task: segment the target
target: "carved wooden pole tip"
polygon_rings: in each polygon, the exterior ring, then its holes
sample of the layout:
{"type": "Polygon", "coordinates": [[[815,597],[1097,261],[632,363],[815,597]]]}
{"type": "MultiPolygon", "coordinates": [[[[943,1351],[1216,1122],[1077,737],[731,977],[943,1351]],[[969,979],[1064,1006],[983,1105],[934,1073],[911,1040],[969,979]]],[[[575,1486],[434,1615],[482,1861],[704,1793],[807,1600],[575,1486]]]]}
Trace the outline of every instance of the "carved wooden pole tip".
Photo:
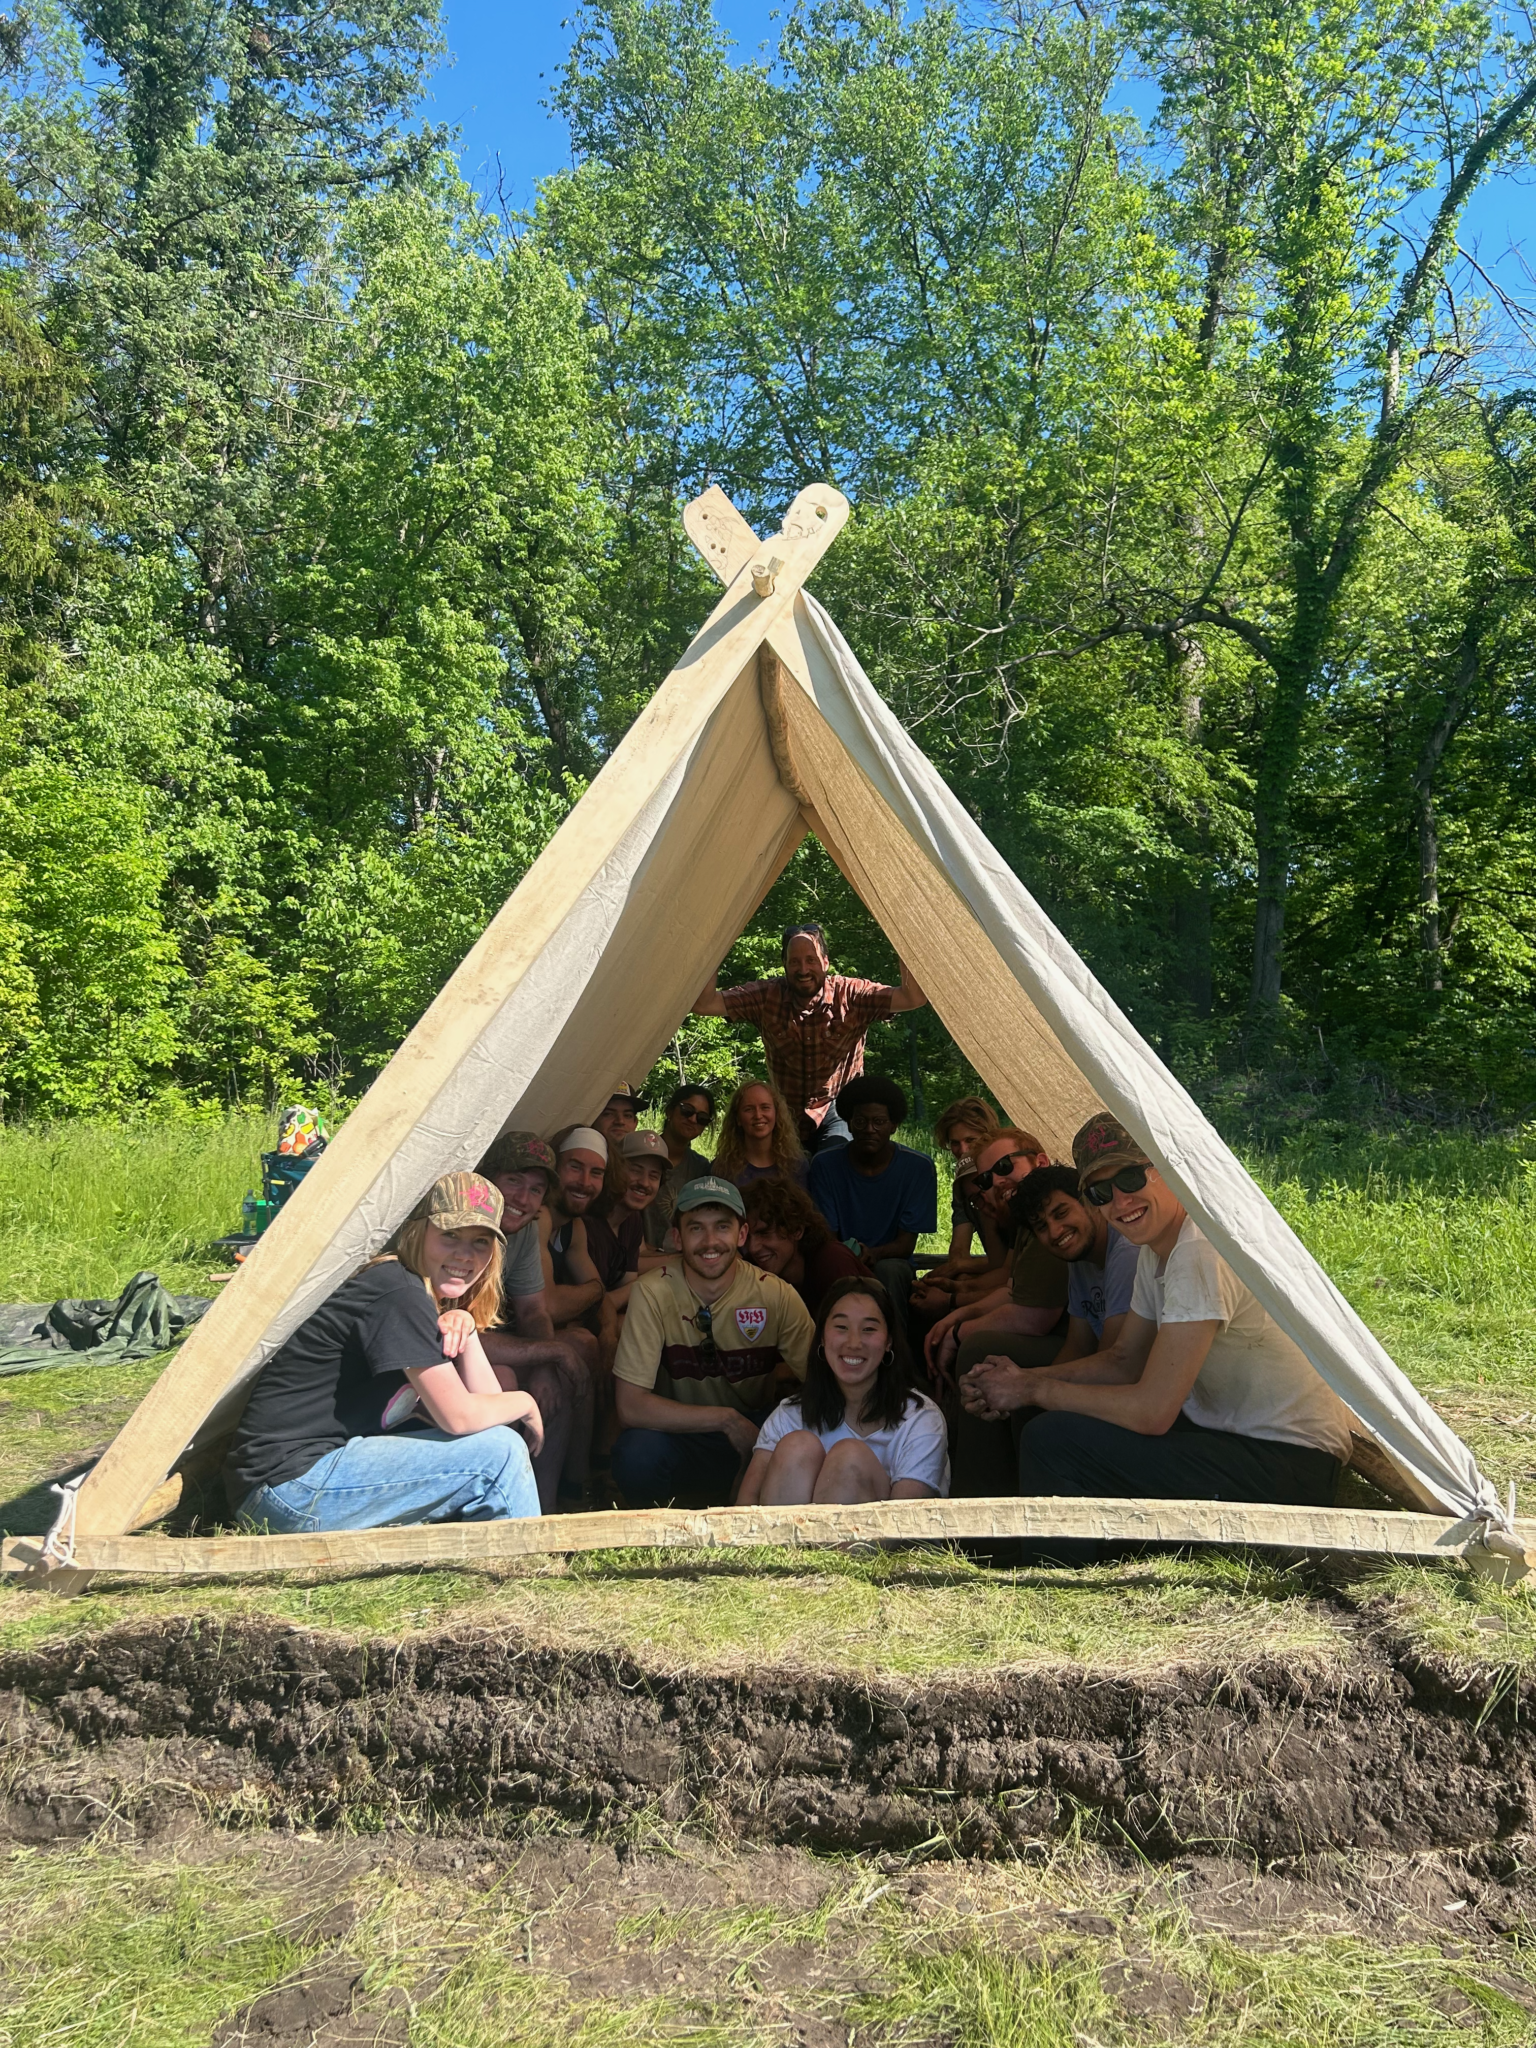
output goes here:
{"type": "Polygon", "coordinates": [[[755,594],[762,599],[774,594],[777,578],[784,566],[783,556],[774,554],[761,561],[754,563],[750,572],[755,594]]]}

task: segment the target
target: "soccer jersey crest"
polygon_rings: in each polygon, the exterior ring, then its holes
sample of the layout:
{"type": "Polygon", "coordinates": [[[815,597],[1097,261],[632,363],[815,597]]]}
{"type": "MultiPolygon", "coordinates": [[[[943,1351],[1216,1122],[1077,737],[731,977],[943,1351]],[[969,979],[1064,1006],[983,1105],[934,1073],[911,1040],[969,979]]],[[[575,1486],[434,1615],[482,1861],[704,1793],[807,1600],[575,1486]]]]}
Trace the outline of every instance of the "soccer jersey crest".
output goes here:
{"type": "Polygon", "coordinates": [[[747,1343],[754,1343],[767,1326],[768,1314],[766,1307],[754,1305],[738,1308],[735,1312],[735,1322],[742,1338],[747,1343]]]}

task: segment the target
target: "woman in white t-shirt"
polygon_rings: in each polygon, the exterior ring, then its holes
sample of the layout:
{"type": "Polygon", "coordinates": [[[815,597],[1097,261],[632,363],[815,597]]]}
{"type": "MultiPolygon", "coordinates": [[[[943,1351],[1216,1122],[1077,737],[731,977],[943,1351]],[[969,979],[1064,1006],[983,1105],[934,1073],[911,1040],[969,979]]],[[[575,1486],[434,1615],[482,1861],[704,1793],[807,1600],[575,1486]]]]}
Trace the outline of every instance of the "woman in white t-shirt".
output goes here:
{"type": "Polygon", "coordinates": [[[797,1505],[816,1502],[850,1503],[947,1495],[950,1481],[946,1427],[941,1412],[929,1398],[912,1390],[890,1297],[879,1282],[860,1276],[834,1282],[821,1304],[801,1393],[780,1403],[764,1422],[738,1494],[738,1505],[797,1505]]]}

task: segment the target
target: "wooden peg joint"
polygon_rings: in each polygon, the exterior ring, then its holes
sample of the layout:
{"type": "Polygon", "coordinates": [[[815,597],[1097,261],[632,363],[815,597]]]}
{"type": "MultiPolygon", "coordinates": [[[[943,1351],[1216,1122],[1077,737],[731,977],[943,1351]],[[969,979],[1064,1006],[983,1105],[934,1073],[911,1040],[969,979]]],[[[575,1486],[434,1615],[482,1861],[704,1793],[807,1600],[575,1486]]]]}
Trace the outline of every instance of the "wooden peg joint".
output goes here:
{"type": "Polygon", "coordinates": [[[784,567],[784,557],[775,554],[753,564],[751,574],[754,591],[759,598],[766,598],[774,593],[777,577],[784,567]]]}

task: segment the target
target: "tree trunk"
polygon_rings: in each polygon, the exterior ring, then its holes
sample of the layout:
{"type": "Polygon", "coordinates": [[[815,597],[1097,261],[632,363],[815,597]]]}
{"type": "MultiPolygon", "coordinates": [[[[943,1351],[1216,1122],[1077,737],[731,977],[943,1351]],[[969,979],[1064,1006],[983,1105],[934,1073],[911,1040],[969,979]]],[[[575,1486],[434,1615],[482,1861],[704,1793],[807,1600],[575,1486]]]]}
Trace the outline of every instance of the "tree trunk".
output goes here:
{"type": "Polygon", "coordinates": [[[1297,626],[1284,656],[1276,665],[1274,689],[1260,757],[1254,808],[1257,867],[1257,890],[1250,1009],[1256,1016],[1277,1013],[1282,991],[1286,900],[1292,861],[1291,798],[1300,761],[1305,715],[1315,676],[1323,632],[1300,593],[1297,626]]]}
{"type": "Polygon", "coordinates": [[[1481,613],[1475,613],[1463,629],[1451,684],[1440,713],[1425,740],[1413,780],[1413,791],[1419,862],[1420,937],[1426,990],[1434,998],[1443,992],[1444,957],[1450,936],[1443,933],[1438,878],[1439,852],[1435,794],[1445,751],[1471,710],[1480,672],[1481,613]]]}

